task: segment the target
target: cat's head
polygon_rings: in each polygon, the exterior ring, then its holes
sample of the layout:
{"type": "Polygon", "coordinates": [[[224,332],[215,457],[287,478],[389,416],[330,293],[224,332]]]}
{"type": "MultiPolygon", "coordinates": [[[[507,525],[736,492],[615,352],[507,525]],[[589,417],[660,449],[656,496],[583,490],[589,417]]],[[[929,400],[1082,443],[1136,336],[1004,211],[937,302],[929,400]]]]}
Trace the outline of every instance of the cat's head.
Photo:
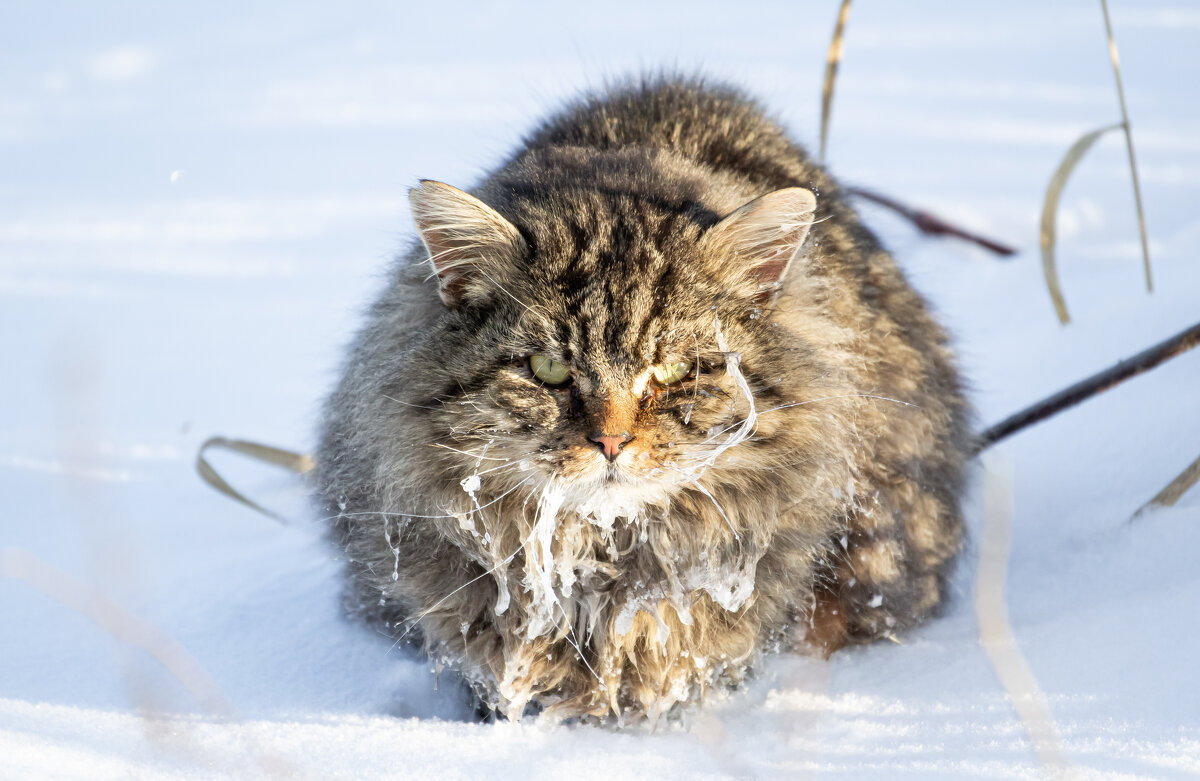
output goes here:
{"type": "Polygon", "coordinates": [[[507,216],[478,198],[441,182],[424,181],[410,193],[415,222],[429,257],[429,285],[436,284],[445,312],[413,360],[437,396],[416,401],[427,408],[432,438],[465,478],[475,474],[493,496],[523,481],[535,488],[553,480],[563,487],[568,502],[594,509],[603,504],[625,516],[646,505],[663,505],[677,491],[725,479],[752,483],[795,456],[796,440],[785,424],[798,388],[819,373],[800,344],[771,315],[782,283],[804,243],[817,208],[813,193],[796,187],[774,191],[720,214],[694,203],[655,203],[624,193],[558,192],[552,200],[532,195],[503,199],[507,216]]]}

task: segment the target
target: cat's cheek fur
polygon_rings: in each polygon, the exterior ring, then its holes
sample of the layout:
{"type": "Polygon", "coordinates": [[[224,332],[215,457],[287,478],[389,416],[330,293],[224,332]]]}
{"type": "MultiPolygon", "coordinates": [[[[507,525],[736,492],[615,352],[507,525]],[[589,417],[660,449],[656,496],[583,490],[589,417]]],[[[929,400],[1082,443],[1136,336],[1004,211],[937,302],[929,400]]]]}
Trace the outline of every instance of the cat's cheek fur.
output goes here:
{"type": "Polygon", "coordinates": [[[563,400],[555,397],[563,394],[547,390],[527,380],[508,374],[501,374],[489,388],[488,399],[522,425],[541,431],[550,431],[561,425],[565,417],[563,400]]]}

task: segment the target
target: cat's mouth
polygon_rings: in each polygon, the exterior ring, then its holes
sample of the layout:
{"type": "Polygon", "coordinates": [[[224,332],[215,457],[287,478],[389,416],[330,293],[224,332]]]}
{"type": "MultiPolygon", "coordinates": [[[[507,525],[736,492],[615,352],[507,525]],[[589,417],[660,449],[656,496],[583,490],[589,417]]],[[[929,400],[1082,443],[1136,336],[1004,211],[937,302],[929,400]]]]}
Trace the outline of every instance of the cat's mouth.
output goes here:
{"type": "Polygon", "coordinates": [[[616,463],[606,463],[605,465],[588,476],[580,476],[571,482],[583,488],[596,488],[601,487],[607,490],[615,490],[624,487],[633,488],[645,484],[646,479],[635,474],[626,468],[616,463]]]}
{"type": "Polygon", "coordinates": [[[554,484],[562,489],[565,506],[579,512],[626,517],[635,517],[643,513],[647,507],[669,504],[674,481],[670,480],[662,465],[657,463],[649,453],[640,449],[627,448],[617,458],[609,460],[595,448],[578,446],[569,450],[562,458],[545,462],[544,485],[554,484]]]}
{"type": "Polygon", "coordinates": [[[642,473],[618,459],[588,473],[575,475],[561,481],[566,505],[579,512],[599,517],[617,517],[634,518],[643,514],[649,506],[662,506],[669,502],[670,487],[655,475],[642,473]]]}

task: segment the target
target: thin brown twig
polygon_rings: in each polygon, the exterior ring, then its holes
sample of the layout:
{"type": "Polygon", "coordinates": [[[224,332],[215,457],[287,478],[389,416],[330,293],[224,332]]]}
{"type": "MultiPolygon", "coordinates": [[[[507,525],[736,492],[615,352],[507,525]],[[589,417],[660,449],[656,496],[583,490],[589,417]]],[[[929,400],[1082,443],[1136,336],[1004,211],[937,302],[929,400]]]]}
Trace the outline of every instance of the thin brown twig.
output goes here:
{"type": "Polygon", "coordinates": [[[1117,385],[1130,378],[1139,375],[1200,344],[1200,322],[1189,328],[1107,369],[1078,382],[1009,417],[985,430],[977,439],[975,451],[977,453],[1018,432],[1117,385]]]}
{"type": "Polygon", "coordinates": [[[930,213],[912,208],[890,198],[862,188],[847,188],[846,193],[873,202],[897,213],[909,220],[923,233],[927,235],[956,237],[976,244],[1000,256],[1007,257],[1016,254],[1016,249],[966,230],[930,213]]]}

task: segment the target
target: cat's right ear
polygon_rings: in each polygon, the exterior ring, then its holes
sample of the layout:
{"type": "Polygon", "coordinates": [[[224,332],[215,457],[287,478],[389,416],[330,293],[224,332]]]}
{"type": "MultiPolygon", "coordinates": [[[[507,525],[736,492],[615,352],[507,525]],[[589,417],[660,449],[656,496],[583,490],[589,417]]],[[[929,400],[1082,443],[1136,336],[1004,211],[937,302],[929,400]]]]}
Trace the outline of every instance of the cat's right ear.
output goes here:
{"type": "Polygon", "coordinates": [[[813,223],[817,206],[815,195],[810,190],[792,187],[768,193],[742,206],[708,230],[702,241],[707,249],[750,276],[759,286],[761,299],[768,300],[776,294],[792,262],[798,255],[813,223]]]}
{"type": "Polygon", "coordinates": [[[524,253],[525,243],[518,230],[498,212],[468,193],[438,181],[423,180],[409,194],[413,217],[438,283],[439,294],[444,304],[451,308],[458,308],[473,294],[483,295],[488,289],[486,267],[524,253]]]}

